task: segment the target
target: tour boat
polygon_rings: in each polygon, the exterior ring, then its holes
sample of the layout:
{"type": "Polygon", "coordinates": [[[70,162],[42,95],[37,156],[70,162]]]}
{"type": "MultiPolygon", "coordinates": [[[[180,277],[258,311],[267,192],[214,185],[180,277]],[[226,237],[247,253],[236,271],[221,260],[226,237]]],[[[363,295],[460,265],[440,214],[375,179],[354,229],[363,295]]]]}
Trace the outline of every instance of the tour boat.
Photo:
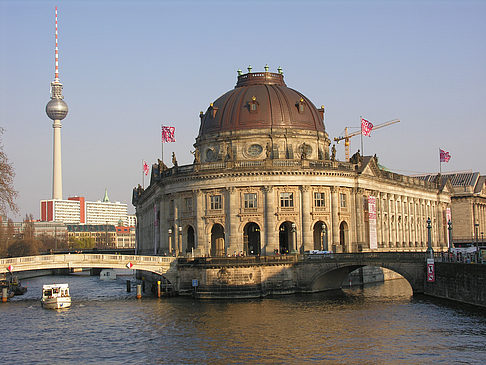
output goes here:
{"type": "Polygon", "coordinates": [[[53,284],[49,285],[43,285],[42,296],[41,303],[44,308],[49,309],[56,309],[67,308],[71,306],[71,297],[70,297],[68,284],[53,284]]]}

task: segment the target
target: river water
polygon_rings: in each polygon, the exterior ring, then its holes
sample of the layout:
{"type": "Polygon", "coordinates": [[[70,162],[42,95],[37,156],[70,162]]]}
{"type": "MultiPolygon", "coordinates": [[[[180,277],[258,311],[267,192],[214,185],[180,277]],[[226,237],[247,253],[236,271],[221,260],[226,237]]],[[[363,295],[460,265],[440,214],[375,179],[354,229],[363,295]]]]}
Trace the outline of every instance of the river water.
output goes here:
{"type": "Polygon", "coordinates": [[[14,297],[9,303],[0,303],[0,363],[5,364],[160,364],[164,363],[199,364],[291,364],[314,363],[347,364],[486,364],[486,312],[431,299],[412,297],[411,288],[405,280],[396,280],[363,288],[352,288],[337,292],[268,298],[260,300],[218,301],[197,301],[184,297],[161,299],[145,296],[140,300],[135,299],[135,290],[127,294],[124,280],[100,281],[97,277],[81,276],[48,276],[23,280],[22,284],[29,288],[24,296],[14,297]],[[71,308],[57,311],[43,309],[39,303],[42,284],[69,282],[73,304],[71,308]]]}

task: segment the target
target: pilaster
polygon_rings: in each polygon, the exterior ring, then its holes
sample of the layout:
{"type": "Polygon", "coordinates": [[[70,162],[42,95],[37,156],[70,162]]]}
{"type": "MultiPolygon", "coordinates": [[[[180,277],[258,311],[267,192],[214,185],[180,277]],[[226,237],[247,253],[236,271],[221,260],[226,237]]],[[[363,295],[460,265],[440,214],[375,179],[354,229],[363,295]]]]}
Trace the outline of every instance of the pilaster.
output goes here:
{"type": "Polygon", "coordinates": [[[265,206],[264,210],[265,222],[265,244],[262,248],[262,255],[268,255],[273,254],[274,250],[278,248],[278,243],[276,239],[278,232],[275,231],[275,198],[274,196],[275,192],[272,185],[263,187],[265,199],[265,206]]]}
{"type": "Polygon", "coordinates": [[[300,187],[302,199],[302,209],[301,213],[302,225],[302,238],[303,240],[302,245],[303,251],[313,249],[313,242],[312,227],[310,227],[311,223],[311,194],[310,187],[306,185],[303,185],[300,187]]]}

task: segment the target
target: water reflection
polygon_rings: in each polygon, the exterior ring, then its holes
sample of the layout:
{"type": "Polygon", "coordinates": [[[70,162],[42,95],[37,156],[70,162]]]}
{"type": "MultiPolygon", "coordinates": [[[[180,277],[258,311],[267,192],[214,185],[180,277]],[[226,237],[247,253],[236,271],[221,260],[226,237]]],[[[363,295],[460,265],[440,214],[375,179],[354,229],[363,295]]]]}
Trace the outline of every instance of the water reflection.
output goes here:
{"type": "Polygon", "coordinates": [[[45,349],[64,354],[61,363],[137,363],[141,364],[174,363],[197,364],[297,363],[307,362],[372,364],[381,363],[443,363],[460,362],[480,364],[486,355],[483,342],[486,334],[486,316],[425,299],[413,297],[409,284],[404,280],[395,280],[382,285],[346,289],[342,291],[239,301],[197,301],[187,298],[159,299],[148,297],[136,301],[133,293],[127,295],[123,282],[101,282],[95,278],[81,278],[65,277],[70,284],[74,307],[62,312],[43,310],[38,302],[39,296],[31,286],[41,288],[44,279],[38,278],[31,281],[27,297],[0,306],[0,320],[7,325],[2,330],[10,336],[3,336],[4,360],[8,363],[44,363],[50,360],[45,349]]]}

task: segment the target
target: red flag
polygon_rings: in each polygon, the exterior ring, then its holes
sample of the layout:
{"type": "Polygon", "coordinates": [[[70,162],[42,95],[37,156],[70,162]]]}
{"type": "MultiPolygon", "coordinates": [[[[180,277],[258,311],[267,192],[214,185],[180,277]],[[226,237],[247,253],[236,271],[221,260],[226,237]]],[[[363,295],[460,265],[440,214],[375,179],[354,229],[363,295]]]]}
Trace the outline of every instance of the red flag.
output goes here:
{"type": "Polygon", "coordinates": [[[441,149],[439,149],[440,158],[440,162],[447,162],[449,161],[451,157],[450,153],[441,149]]]}
{"type": "Polygon", "coordinates": [[[367,120],[361,118],[361,131],[362,135],[366,136],[370,136],[371,132],[373,128],[373,124],[367,120]]]}
{"type": "Polygon", "coordinates": [[[145,160],[143,163],[143,170],[145,175],[148,175],[149,171],[149,166],[145,160]]]}
{"type": "Polygon", "coordinates": [[[162,126],[161,133],[161,137],[162,143],[171,142],[175,142],[175,127],[166,126],[162,126]]]}

